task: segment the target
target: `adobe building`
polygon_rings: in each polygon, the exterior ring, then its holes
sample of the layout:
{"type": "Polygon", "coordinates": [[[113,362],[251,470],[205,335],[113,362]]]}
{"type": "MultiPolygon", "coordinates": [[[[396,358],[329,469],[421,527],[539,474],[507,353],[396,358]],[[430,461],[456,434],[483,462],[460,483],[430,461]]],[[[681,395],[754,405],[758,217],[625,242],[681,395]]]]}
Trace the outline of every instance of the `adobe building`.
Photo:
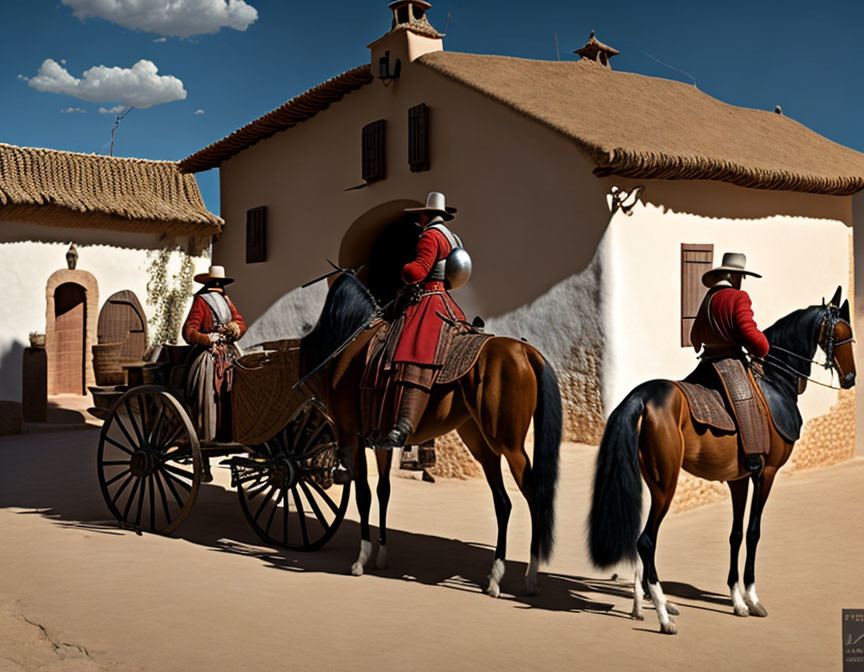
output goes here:
{"type": "MultiPolygon", "coordinates": [[[[180,247],[192,255],[195,269],[206,270],[212,237],[221,230],[222,220],[206,210],[194,176],[180,173],[175,162],[120,158],[0,144],[0,284],[4,289],[4,319],[0,325],[0,400],[18,402],[22,392],[22,358],[31,332],[46,334],[47,394],[87,394],[87,386],[94,384],[91,346],[96,343],[97,315],[107,299],[121,290],[132,290],[143,302],[147,294],[149,252],[180,247]],[[79,259],[66,261],[70,243],[75,245],[79,259]]],[[[152,318],[155,306],[146,306],[147,319],[152,318]]]]}
{"type": "MultiPolygon", "coordinates": [[[[838,285],[853,293],[853,214],[864,215],[864,202],[852,198],[864,185],[864,155],[831,142],[782,114],[730,106],[688,84],[614,70],[615,50],[592,37],[573,62],[552,62],[444,51],[443,37],[426,18],[431,5],[421,0],[399,0],[390,4],[390,30],[369,45],[370,61],[313,88],[180,162],[182,172],[220,168],[223,233],[214,246],[214,258],[237,278],[231,294],[252,324],[246,344],[298,335],[316,321],[326,287],[297,288],[328,269],[327,258],[347,267],[369,262],[374,245],[406,222],[401,211],[422,201],[430,190],[442,191],[459,210],[453,226],[474,258],[474,274],[468,286],[453,294],[468,315],[485,316],[490,332],[527,338],[553,361],[562,381],[569,440],[597,443],[607,415],[632,387],[648,378],[682,378],[697,364],[688,333],[703,292],[699,277],[728,251],[740,251],[764,278],[745,282],[762,328],[794,310],[830,297],[838,285]]],[[[793,459],[817,463],[854,455],[854,394],[811,386],[800,402],[807,427],[793,459]]]]}

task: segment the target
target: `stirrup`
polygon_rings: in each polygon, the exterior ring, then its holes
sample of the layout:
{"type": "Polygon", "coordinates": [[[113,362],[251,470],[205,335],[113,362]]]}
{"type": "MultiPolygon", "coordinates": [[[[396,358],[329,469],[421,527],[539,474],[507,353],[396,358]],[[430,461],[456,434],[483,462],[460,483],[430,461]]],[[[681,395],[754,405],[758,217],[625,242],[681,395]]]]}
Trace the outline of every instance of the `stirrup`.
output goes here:
{"type": "Polygon", "coordinates": [[[408,434],[406,431],[397,425],[385,435],[374,442],[373,441],[372,447],[376,449],[391,450],[404,447],[408,434]]]}
{"type": "Polygon", "coordinates": [[[758,475],[764,468],[765,463],[764,456],[760,453],[751,453],[744,456],[743,466],[745,470],[752,475],[758,475]]]}

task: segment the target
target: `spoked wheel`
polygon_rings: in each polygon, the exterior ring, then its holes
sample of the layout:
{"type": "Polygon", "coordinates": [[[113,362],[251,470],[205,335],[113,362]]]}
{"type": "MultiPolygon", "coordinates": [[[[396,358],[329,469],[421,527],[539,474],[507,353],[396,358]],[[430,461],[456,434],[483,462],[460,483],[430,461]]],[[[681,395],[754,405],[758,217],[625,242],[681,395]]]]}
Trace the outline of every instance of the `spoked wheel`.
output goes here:
{"type": "Polygon", "coordinates": [[[244,514],[260,538],[268,543],[301,551],[319,550],[334,535],[344,517],[350,495],[350,482],[343,485],[334,482],[333,473],[338,464],[338,447],[334,425],[322,404],[313,398],[305,402],[279,434],[254,450],[249,458],[232,459],[233,477],[244,514]]]}
{"type": "Polygon", "coordinates": [[[164,388],[157,386],[141,386],[128,391],[113,406],[102,428],[98,450],[98,474],[102,493],[111,512],[118,521],[134,528],[167,534],[176,529],[188,515],[196,499],[201,480],[202,460],[198,438],[190,418],[180,403],[164,388]]]}

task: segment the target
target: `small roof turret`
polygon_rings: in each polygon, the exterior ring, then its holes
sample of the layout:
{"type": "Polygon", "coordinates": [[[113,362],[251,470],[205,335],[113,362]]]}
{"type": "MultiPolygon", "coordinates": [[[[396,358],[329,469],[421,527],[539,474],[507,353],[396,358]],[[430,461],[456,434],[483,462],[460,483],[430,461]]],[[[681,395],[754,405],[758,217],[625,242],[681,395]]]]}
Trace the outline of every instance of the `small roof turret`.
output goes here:
{"type": "Polygon", "coordinates": [[[444,36],[435,29],[429,22],[425,13],[431,8],[431,4],[425,0],[396,0],[388,5],[394,15],[391,32],[398,29],[410,31],[430,38],[440,38],[444,36]]]}
{"type": "Polygon", "coordinates": [[[591,30],[589,41],[581,48],[572,52],[578,55],[583,59],[592,60],[606,67],[611,67],[609,62],[612,57],[621,53],[612,47],[604,44],[596,39],[594,30],[591,30]]]}

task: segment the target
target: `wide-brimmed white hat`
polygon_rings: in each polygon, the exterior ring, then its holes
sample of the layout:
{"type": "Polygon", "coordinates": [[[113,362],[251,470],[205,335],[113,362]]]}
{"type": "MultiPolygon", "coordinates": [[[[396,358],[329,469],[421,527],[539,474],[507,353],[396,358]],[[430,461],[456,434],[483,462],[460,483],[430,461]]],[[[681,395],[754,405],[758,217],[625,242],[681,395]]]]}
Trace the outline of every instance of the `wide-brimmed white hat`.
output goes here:
{"type": "Polygon", "coordinates": [[[746,256],[742,253],[724,253],[721,266],[713,268],[703,274],[702,281],[703,285],[710,287],[714,284],[715,280],[717,274],[727,273],[732,272],[759,278],[763,277],[759,274],[745,269],[746,263],[746,256]]]}
{"type": "Polygon", "coordinates": [[[415,208],[408,208],[403,211],[407,213],[420,213],[424,212],[437,215],[448,221],[454,218],[452,213],[457,213],[457,208],[446,206],[446,199],[443,193],[437,192],[430,192],[427,196],[425,207],[415,208]]]}
{"type": "Polygon", "coordinates": [[[234,283],[234,279],[226,276],[224,267],[219,265],[211,265],[207,273],[203,273],[199,274],[194,277],[195,282],[206,284],[210,282],[218,282],[223,285],[234,283]]]}

